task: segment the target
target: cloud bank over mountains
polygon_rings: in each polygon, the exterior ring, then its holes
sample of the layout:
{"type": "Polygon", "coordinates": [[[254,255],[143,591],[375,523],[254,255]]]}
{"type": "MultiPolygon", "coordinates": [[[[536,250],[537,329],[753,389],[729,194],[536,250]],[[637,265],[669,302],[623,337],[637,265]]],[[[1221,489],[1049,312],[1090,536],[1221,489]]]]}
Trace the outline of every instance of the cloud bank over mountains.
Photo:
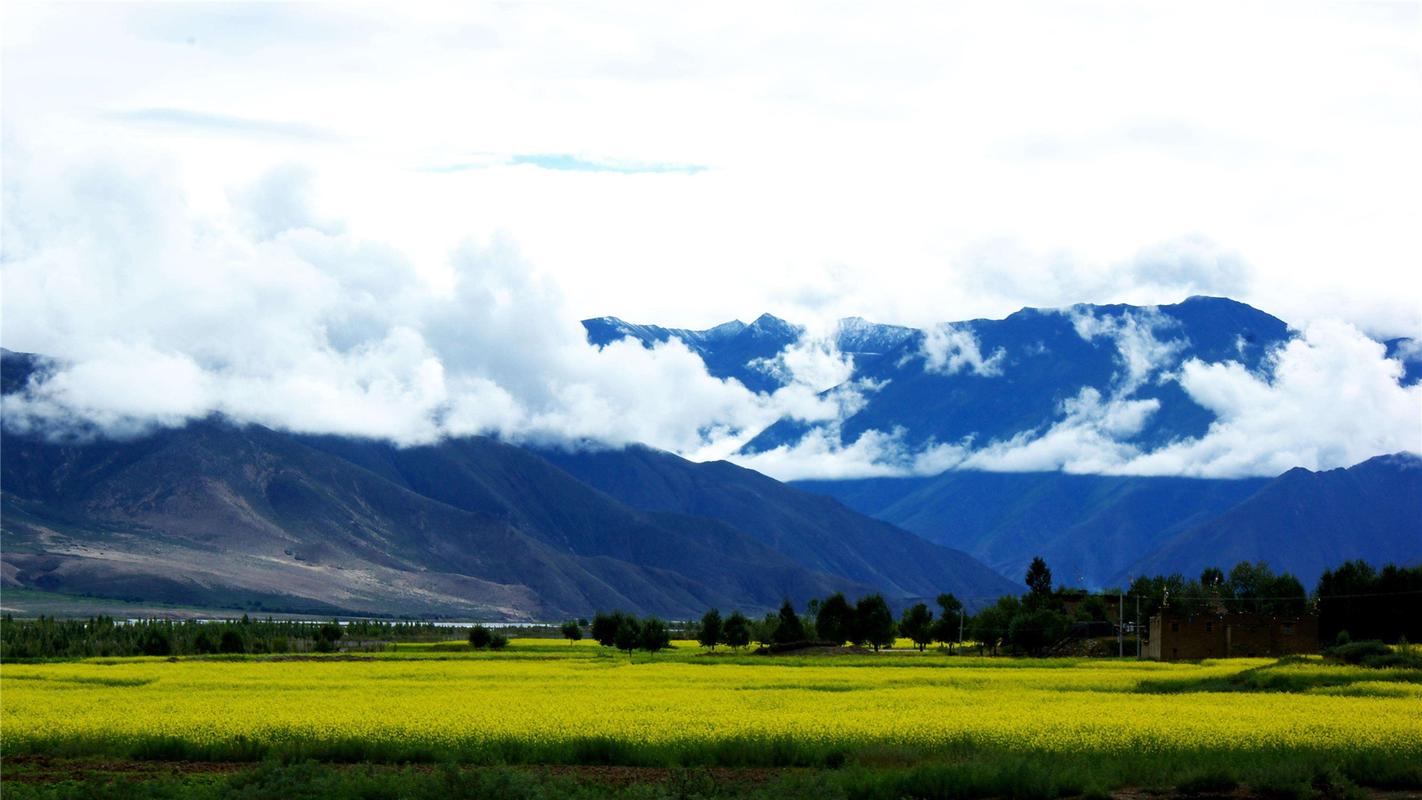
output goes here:
{"type": "MultiPolygon", "coordinates": [[[[813,331],[755,367],[777,375],[782,387],[760,394],[708,373],[700,357],[677,338],[648,347],[629,339],[592,347],[557,286],[528,267],[510,241],[469,242],[450,254],[442,276],[419,271],[396,247],[359,238],[306,203],[311,175],[282,169],[230,194],[227,215],[200,215],[161,174],[93,165],[59,174],[8,174],[6,188],[3,340],[58,359],[25,393],[5,397],[4,425],[54,436],[131,436],[215,414],[287,430],[384,438],[406,445],[483,432],[518,441],[619,444],[642,442],[697,458],[730,457],[752,436],[782,417],[817,425],[796,444],[734,459],[781,478],[924,474],[955,468],[1216,476],[1271,475],[1295,466],[1340,467],[1383,452],[1422,449],[1422,385],[1402,386],[1402,363],[1385,357],[1384,347],[1346,323],[1313,323],[1252,371],[1237,362],[1172,361],[1186,345],[1166,318],[1146,310],[1117,317],[1064,309],[1079,337],[1112,344],[1119,367],[1108,392],[1088,387],[1061,404],[1059,420],[1002,440],[907,445],[897,430],[872,430],[842,444],[836,428],[883,386],[854,376],[853,358],[837,350],[832,337],[813,331]],[[1142,386],[1174,382],[1217,418],[1205,435],[1146,451],[1126,441],[1159,409],[1159,401],[1136,396],[1142,386]]],[[[929,329],[907,368],[1001,380],[1014,364],[1001,347],[986,353],[969,329],[943,324],[929,329]]]]}
{"type": "Polygon", "coordinates": [[[227,4],[15,4],[5,7],[0,345],[58,358],[47,378],[4,402],[4,425],[68,436],[129,435],[214,414],[288,429],[381,437],[405,444],[487,431],[513,440],[643,442],[698,458],[731,457],[780,477],[921,473],[956,467],[1218,475],[1269,474],[1287,466],[1336,467],[1377,452],[1419,448],[1417,389],[1369,338],[1422,337],[1422,237],[1418,229],[1422,125],[1412,6],[1158,7],[1136,13],[1090,3],[1020,9],[992,6],[835,7],[810,16],[792,8],[698,12],[652,3],[615,12],[576,5],[442,5],[400,10],[335,5],[227,4]],[[1070,311],[1076,341],[1115,349],[1116,376],[1043,394],[1054,406],[988,435],[924,438],[884,418],[863,426],[864,414],[913,375],[1013,385],[1035,345],[980,342],[971,321],[1075,303],[1173,303],[1195,294],[1225,295],[1286,317],[1300,334],[1261,362],[1255,347],[1194,360],[1181,332],[1147,312],[1123,318],[1070,311]],[[611,313],[673,325],[709,325],[764,310],[808,325],[803,339],[759,360],[754,387],[728,379],[682,342],[588,344],[577,319],[611,313]],[[867,351],[839,352],[834,322],[852,314],[924,331],[896,374],[861,374],[867,351]],[[1149,438],[1181,396],[1213,420],[1169,441],[1149,438]],[[800,423],[800,435],[751,453],[747,443],[785,419],[800,423]]]}
{"type": "Polygon", "coordinates": [[[5,423],[17,428],[127,436],[213,414],[298,431],[381,437],[405,444],[476,433],[496,433],[511,439],[591,439],[612,443],[641,442],[692,454],[787,414],[816,419],[837,414],[833,401],[816,396],[841,375],[823,350],[789,351],[782,355],[791,383],[769,396],[708,376],[699,358],[677,340],[648,350],[632,343],[592,348],[556,286],[532,273],[509,242],[469,243],[450,256],[442,285],[422,277],[398,250],[351,236],[302,205],[304,174],[283,171],[233,195],[232,213],[224,218],[196,217],[179,192],[158,176],[91,167],[51,180],[16,178],[7,185],[4,341],[60,359],[53,374],[22,396],[6,397],[5,423]],[[828,385],[792,380],[803,372],[828,385]]]}
{"type": "MultiPolygon", "coordinates": [[[[1060,471],[1097,474],[1214,477],[1274,476],[1294,467],[1326,469],[1352,465],[1378,454],[1401,451],[1422,452],[1422,383],[1404,384],[1404,353],[1389,359],[1385,346],[1344,322],[1315,322],[1264,356],[1258,370],[1234,360],[1207,362],[1195,357],[1177,360],[1189,341],[1171,336],[1172,321],[1148,310],[1101,318],[1077,309],[1064,309],[1082,339],[1111,339],[1119,368],[1107,393],[1088,385],[1060,403],[1059,420],[1000,439],[912,445],[902,429],[868,430],[845,442],[837,423],[809,430],[798,441],[738,457],[740,463],[788,479],[929,475],[952,469],[1000,471],[1060,471]],[[1201,436],[1182,437],[1155,448],[1132,441],[1162,405],[1158,398],[1136,396],[1140,388],[1174,384],[1215,419],[1201,436]]],[[[941,373],[959,357],[958,369],[984,363],[971,332],[946,326],[928,332],[922,354],[922,370],[941,373]]],[[[974,369],[974,373],[992,379],[1012,367],[994,364],[991,370],[974,369]]],[[[988,362],[1004,360],[1002,351],[988,362]]]]}

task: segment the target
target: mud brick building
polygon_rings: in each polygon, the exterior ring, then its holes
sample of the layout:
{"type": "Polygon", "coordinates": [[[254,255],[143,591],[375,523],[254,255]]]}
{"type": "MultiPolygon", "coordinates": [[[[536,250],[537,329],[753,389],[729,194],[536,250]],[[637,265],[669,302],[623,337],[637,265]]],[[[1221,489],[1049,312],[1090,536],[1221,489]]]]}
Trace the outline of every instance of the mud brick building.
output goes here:
{"type": "Polygon", "coordinates": [[[1318,652],[1318,624],[1316,615],[1278,617],[1266,614],[1211,612],[1190,615],[1172,612],[1168,609],[1150,618],[1148,641],[1143,646],[1143,657],[1160,660],[1195,659],[1237,657],[1270,657],[1318,652]]]}

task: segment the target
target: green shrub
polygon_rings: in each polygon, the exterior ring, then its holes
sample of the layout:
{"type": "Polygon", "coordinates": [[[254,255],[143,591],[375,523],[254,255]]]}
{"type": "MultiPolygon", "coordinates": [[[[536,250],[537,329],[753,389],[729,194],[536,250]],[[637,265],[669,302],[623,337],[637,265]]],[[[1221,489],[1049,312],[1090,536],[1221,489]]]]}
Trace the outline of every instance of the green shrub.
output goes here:
{"type": "Polygon", "coordinates": [[[1351,664],[1361,664],[1366,657],[1388,655],[1393,652],[1386,644],[1377,640],[1364,640],[1336,646],[1327,650],[1326,654],[1329,658],[1351,664]]]}
{"type": "Polygon", "coordinates": [[[470,646],[476,649],[484,649],[491,645],[493,638],[493,633],[486,627],[482,625],[474,625],[469,629],[468,639],[470,646]]]}

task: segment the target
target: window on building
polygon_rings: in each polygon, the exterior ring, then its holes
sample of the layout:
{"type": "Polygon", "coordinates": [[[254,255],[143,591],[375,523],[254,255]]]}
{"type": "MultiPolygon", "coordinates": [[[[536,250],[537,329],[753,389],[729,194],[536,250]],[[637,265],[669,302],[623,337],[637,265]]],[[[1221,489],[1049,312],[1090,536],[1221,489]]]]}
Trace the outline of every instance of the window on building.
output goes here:
{"type": "Polygon", "coordinates": [[[1213,622],[1205,622],[1205,630],[1207,633],[1213,631],[1213,622]]]}
{"type": "Polygon", "coordinates": [[[1282,627],[1282,631],[1284,635],[1294,635],[1294,623],[1284,623],[1282,627]]]}

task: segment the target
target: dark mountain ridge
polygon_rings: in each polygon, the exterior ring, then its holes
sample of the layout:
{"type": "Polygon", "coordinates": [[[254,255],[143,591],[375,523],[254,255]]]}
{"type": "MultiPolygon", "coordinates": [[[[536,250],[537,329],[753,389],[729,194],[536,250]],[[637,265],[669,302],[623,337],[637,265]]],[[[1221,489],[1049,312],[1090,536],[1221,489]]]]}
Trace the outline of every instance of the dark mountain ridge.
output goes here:
{"type": "MultiPolygon", "coordinates": [[[[685,618],[712,606],[758,611],[836,591],[901,593],[900,583],[966,593],[1002,586],[1001,578],[966,555],[935,546],[833,503],[763,478],[759,500],[739,508],[733,522],[670,508],[633,508],[528,450],[479,436],[408,449],[373,440],[295,435],[208,419],[126,441],[54,442],[5,430],[0,445],[0,494],[4,541],[0,579],[7,585],[143,600],[369,613],[552,619],[614,608],[685,618]],[[898,561],[881,562],[863,539],[866,529],[916,546],[934,567],[894,581],[898,561]],[[819,525],[816,540],[767,536],[793,498],[809,498],[805,525],[819,525]]],[[[37,359],[4,355],[7,384],[20,391],[37,359]]]]}
{"type": "Polygon", "coordinates": [[[938,543],[962,549],[1006,575],[1022,574],[1033,556],[1043,555],[1061,582],[1095,589],[1121,585],[1138,575],[1178,572],[1192,576],[1207,566],[1229,567],[1242,560],[1268,562],[1277,570],[1290,571],[1310,586],[1324,570],[1356,557],[1378,565],[1422,563],[1422,460],[1410,453],[1376,457],[1350,468],[1316,472],[1298,468],[1272,479],[1214,479],[956,471],[931,477],[795,482],[796,486],[837,498],[854,509],[888,521],[938,543]]]}

